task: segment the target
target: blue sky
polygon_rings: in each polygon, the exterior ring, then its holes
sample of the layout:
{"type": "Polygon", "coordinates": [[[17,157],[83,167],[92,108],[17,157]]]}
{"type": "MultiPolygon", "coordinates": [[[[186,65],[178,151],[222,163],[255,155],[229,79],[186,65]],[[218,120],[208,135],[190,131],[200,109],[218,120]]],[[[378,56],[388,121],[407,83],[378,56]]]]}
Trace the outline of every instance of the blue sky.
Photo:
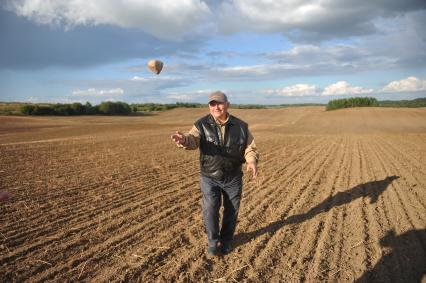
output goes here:
{"type": "Polygon", "coordinates": [[[366,1],[344,0],[310,1],[228,0],[218,1],[208,0],[156,1],[134,0],[5,0],[0,3],[0,101],[68,103],[77,102],[125,101],[129,103],[143,103],[206,102],[209,92],[221,90],[228,94],[231,103],[256,103],[267,104],[327,102],[331,99],[346,97],[365,96],[394,100],[426,97],[426,0],[386,0],[366,1]],[[164,70],[157,76],[148,70],[147,63],[151,58],[164,61],[164,70]]]}

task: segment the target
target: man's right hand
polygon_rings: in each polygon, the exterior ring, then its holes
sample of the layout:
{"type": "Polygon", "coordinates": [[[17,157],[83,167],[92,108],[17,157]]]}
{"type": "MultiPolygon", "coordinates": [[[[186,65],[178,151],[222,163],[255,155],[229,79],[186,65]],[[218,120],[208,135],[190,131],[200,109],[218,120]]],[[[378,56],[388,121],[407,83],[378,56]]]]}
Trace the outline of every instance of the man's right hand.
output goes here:
{"type": "Polygon", "coordinates": [[[186,139],[184,135],[181,132],[177,131],[172,135],[171,134],[171,139],[178,145],[182,145],[184,144],[186,139]]]}

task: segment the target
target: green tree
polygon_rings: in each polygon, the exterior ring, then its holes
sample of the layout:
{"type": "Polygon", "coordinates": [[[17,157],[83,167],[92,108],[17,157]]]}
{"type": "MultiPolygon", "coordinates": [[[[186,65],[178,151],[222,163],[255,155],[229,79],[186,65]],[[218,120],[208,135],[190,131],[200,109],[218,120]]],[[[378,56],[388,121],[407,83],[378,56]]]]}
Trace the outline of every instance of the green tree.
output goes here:
{"type": "Polygon", "coordinates": [[[77,102],[78,103],[72,103],[71,106],[72,111],[73,109],[73,114],[76,115],[80,115],[85,114],[85,108],[82,104],[77,102]]]}
{"type": "Polygon", "coordinates": [[[358,107],[368,107],[379,106],[379,104],[376,98],[370,97],[357,97],[353,98],[339,99],[329,101],[329,102],[326,107],[326,110],[331,110],[343,108],[358,107]]]}
{"type": "Polygon", "coordinates": [[[99,112],[103,114],[110,115],[126,115],[131,113],[131,109],[129,105],[127,103],[121,102],[102,102],[99,106],[99,112]]]}
{"type": "Polygon", "coordinates": [[[21,112],[22,113],[26,115],[32,115],[35,108],[35,105],[29,104],[25,104],[27,105],[23,105],[20,110],[21,112]]]}

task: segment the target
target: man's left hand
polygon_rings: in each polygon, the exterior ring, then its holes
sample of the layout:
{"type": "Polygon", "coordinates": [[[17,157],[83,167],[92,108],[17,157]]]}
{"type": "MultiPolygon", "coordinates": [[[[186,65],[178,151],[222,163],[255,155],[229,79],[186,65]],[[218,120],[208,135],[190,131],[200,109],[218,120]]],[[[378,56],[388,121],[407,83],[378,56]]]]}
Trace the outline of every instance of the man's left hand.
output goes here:
{"type": "Polygon", "coordinates": [[[251,170],[252,172],[252,178],[254,181],[257,177],[258,173],[257,164],[254,162],[248,162],[247,165],[247,172],[251,170]]]}

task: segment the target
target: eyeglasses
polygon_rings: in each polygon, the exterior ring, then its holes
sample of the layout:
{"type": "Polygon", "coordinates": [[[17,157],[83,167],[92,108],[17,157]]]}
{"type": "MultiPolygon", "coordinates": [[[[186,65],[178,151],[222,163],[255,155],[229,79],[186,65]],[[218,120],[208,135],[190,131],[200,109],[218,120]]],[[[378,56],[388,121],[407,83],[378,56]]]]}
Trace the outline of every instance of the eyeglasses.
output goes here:
{"type": "Polygon", "coordinates": [[[223,105],[224,103],[223,102],[211,101],[210,103],[209,101],[209,105],[212,107],[215,107],[217,105],[223,105]]]}

